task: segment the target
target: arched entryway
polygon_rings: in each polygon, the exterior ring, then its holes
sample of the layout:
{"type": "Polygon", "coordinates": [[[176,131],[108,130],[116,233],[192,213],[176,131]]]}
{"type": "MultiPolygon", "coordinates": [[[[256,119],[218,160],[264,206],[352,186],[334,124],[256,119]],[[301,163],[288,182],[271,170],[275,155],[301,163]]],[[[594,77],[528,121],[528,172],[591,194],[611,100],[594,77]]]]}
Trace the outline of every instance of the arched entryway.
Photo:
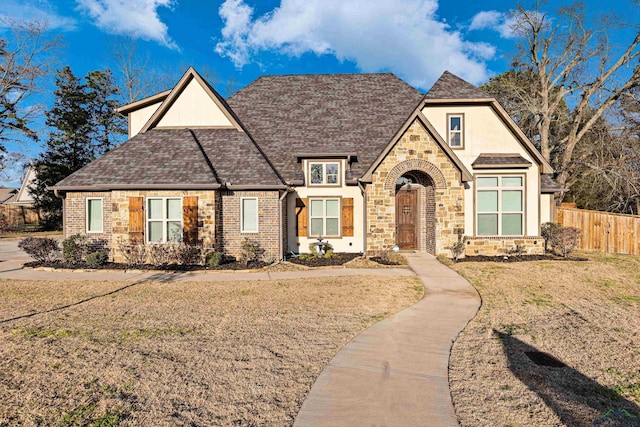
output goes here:
{"type": "Polygon", "coordinates": [[[432,178],[427,174],[418,170],[412,170],[403,173],[395,182],[396,244],[400,249],[412,249],[435,254],[436,247],[435,184],[432,178]]]}

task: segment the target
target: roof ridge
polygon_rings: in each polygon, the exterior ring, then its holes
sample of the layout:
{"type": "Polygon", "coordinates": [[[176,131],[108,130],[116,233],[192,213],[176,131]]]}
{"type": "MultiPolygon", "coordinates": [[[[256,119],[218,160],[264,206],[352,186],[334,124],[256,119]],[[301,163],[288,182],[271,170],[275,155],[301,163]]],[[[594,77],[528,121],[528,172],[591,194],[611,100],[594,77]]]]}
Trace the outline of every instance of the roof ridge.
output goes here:
{"type": "Polygon", "coordinates": [[[424,96],[427,99],[463,99],[486,98],[494,98],[474,85],[447,70],[446,69],[424,96]]]}
{"type": "Polygon", "coordinates": [[[187,129],[191,135],[197,146],[204,158],[217,184],[222,184],[222,183],[211,161],[207,155],[202,145],[196,136],[193,130],[188,128],[187,129]]]}

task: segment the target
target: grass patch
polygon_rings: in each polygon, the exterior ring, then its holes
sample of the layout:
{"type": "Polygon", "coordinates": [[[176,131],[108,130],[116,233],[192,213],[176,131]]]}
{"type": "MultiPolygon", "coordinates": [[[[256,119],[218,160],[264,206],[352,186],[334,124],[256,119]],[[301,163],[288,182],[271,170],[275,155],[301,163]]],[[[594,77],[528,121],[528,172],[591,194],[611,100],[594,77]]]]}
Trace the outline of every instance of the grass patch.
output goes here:
{"type": "MultiPolygon", "coordinates": [[[[415,277],[372,276],[243,282],[145,283],[66,309],[0,324],[0,425],[103,426],[128,425],[290,425],[317,376],[335,353],[363,329],[412,304],[421,297],[422,287],[415,277]]],[[[62,306],[124,287],[122,282],[35,282],[0,280],[0,320],[62,306]]]]}
{"type": "Polygon", "coordinates": [[[610,410],[626,411],[637,416],[640,411],[640,335],[640,289],[637,282],[640,265],[640,257],[580,252],[575,256],[588,258],[587,262],[561,261],[538,261],[497,265],[492,262],[456,263],[451,266],[476,286],[484,302],[480,311],[454,343],[450,361],[450,386],[456,412],[463,426],[508,425],[556,426],[561,425],[594,425],[594,421],[610,410]],[[524,354],[533,351],[543,352],[561,361],[567,367],[555,368],[539,366],[524,354]]]}

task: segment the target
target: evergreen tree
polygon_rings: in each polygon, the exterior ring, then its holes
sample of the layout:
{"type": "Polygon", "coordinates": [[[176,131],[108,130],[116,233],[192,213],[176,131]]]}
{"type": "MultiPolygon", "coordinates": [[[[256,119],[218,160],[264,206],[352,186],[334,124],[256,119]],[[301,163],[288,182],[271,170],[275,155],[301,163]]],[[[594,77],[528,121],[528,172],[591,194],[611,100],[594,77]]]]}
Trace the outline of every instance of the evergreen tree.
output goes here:
{"type": "Polygon", "coordinates": [[[46,225],[50,227],[60,227],[62,218],[62,201],[47,189],[111,149],[117,143],[118,137],[126,132],[124,120],[115,111],[117,90],[110,72],[94,71],[89,73],[83,81],[74,75],[68,66],[58,72],[56,80],[55,100],[52,108],[46,112],[46,124],[51,128],[44,150],[35,164],[36,178],[32,188],[35,204],[44,214],[46,225]]]}

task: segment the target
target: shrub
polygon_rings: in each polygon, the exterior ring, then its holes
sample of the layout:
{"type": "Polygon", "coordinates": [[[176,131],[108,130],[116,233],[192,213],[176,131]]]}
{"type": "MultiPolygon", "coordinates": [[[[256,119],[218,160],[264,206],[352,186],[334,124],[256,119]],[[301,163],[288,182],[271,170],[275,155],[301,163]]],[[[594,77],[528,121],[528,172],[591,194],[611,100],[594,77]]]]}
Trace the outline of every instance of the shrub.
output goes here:
{"type": "Polygon", "coordinates": [[[75,234],[66,239],[62,243],[62,253],[64,261],[73,264],[78,264],[83,262],[86,258],[89,248],[89,243],[87,237],[79,234],[75,234]]]}
{"type": "Polygon", "coordinates": [[[199,247],[181,243],[173,245],[173,255],[174,259],[178,264],[183,265],[190,265],[199,264],[201,257],[201,250],[199,247]]]}
{"type": "Polygon", "coordinates": [[[205,257],[205,264],[210,267],[215,267],[219,266],[222,262],[223,258],[223,256],[222,252],[215,250],[211,250],[213,251],[208,252],[205,257]]]}
{"type": "Polygon", "coordinates": [[[446,248],[450,250],[450,251],[455,262],[464,254],[467,237],[463,235],[463,231],[459,229],[457,233],[458,238],[457,242],[446,248]]]}
{"type": "Polygon", "coordinates": [[[18,247],[21,249],[37,261],[42,263],[53,262],[59,259],[60,253],[60,249],[57,240],[50,238],[45,238],[27,237],[19,242],[18,247]]]}
{"type": "Polygon", "coordinates": [[[129,266],[138,266],[142,265],[146,262],[148,251],[147,246],[143,244],[136,241],[127,241],[119,238],[117,242],[118,248],[119,251],[125,260],[125,264],[129,266]]]}
{"type": "Polygon", "coordinates": [[[160,266],[169,264],[172,260],[174,255],[174,250],[173,245],[161,244],[150,244],[147,248],[149,263],[155,266],[160,266]]]}
{"type": "Polygon", "coordinates": [[[96,252],[89,253],[86,257],[86,265],[92,267],[101,266],[105,264],[108,260],[109,256],[107,252],[103,251],[94,251],[96,252]]]}
{"type": "Polygon", "coordinates": [[[246,237],[241,244],[241,249],[240,260],[245,266],[252,262],[258,261],[261,251],[260,244],[256,241],[252,240],[246,237]]]}
{"type": "Polygon", "coordinates": [[[526,252],[526,245],[522,244],[517,244],[512,248],[507,251],[508,256],[509,255],[513,255],[517,257],[525,254],[526,252]]]}
{"type": "Polygon", "coordinates": [[[324,251],[323,258],[327,258],[328,259],[336,257],[340,257],[338,255],[334,254],[334,250],[333,246],[329,243],[327,243],[324,247],[324,251]]]}
{"type": "Polygon", "coordinates": [[[557,229],[561,227],[558,223],[548,222],[541,225],[541,235],[544,239],[544,248],[545,254],[548,250],[548,247],[551,242],[553,234],[557,229]]]}
{"type": "Polygon", "coordinates": [[[318,247],[315,243],[309,243],[308,248],[311,256],[313,257],[317,257],[319,256],[318,247]]]}
{"type": "Polygon", "coordinates": [[[580,230],[576,228],[572,227],[558,227],[552,234],[551,238],[551,242],[554,249],[559,251],[563,256],[565,258],[576,248],[578,243],[580,234],[580,230]]]}

